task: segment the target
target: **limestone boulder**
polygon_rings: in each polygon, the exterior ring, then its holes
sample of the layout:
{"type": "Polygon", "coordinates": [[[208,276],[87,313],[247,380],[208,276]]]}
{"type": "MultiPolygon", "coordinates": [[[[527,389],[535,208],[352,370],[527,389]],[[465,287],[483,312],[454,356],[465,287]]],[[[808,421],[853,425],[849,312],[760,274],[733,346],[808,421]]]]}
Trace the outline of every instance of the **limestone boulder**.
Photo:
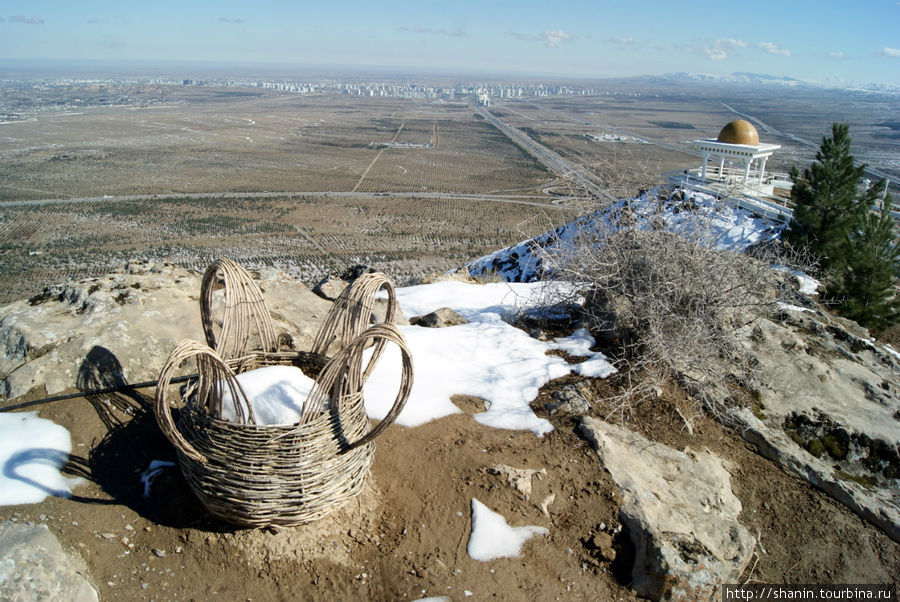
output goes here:
{"type": "Polygon", "coordinates": [[[0,527],[0,600],[65,600],[75,602],[95,602],[100,598],[87,577],[87,570],[81,558],[66,552],[56,538],[45,525],[30,526],[4,521],[0,527]]]}
{"type": "Polygon", "coordinates": [[[730,419],[744,438],[754,444],[761,454],[775,461],[842,503],[884,531],[896,541],[900,541],[900,364],[900,354],[870,337],[865,330],[854,323],[822,311],[787,306],[769,319],[760,319],[737,333],[737,339],[744,347],[760,376],[753,405],[733,412],[730,419]]]}
{"type": "Polygon", "coordinates": [[[641,596],[656,600],[718,600],[720,584],[735,583],[750,561],[756,539],[738,520],[742,502],[732,493],[730,475],[719,458],[708,452],[680,451],[651,441],[624,428],[585,416],[579,426],[583,436],[592,443],[602,462],[620,489],[623,504],[619,512],[619,520],[626,529],[635,548],[632,588],[641,596]]]}

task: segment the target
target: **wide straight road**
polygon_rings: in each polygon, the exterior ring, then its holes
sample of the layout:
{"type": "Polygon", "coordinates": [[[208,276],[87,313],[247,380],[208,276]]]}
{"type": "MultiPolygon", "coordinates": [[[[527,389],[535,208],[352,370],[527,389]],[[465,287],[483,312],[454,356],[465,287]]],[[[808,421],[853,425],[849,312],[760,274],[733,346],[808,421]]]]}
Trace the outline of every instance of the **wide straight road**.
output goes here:
{"type": "Polygon", "coordinates": [[[619,200],[600,186],[586,174],[583,167],[563,157],[554,151],[536,141],[520,130],[511,126],[499,118],[484,107],[478,106],[474,109],[490,123],[504,134],[518,146],[542,163],[552,172],[559,177],[574,184],[575,188],[583,190],[592,197],[613,202],[619,200]]]}

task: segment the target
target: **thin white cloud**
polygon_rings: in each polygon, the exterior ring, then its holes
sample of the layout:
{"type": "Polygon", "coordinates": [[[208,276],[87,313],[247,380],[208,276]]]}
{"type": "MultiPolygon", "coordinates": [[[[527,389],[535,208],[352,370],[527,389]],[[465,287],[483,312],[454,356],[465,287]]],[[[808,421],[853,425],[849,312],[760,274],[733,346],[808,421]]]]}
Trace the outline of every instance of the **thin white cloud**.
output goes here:
{"type": "Polygon", "coordinates": [[[888,47],[884,47],[879,53],[881,56],[893,58],[900,57],[900,49],[892,48],[888,47]]]}
{"type": "Polygon", "coordinates": [[[561,29],[559,30],[545,30],[539,34],[523,33],[508,31],[504,33],[511,36],[518,40],[529,42],[543,41],[545,46],[549,48],[555,48],[561,45],[576,40],[575,36],[561,29]]]}
{"type": "Polygon", "coordinates": [[[829,57],[836,60],[840,60],[845,58],[845,55],[843,51],[833,51],[828,53],[829,57]]]}
{"type": "Polygon", "coordinates": [[[23,15],[16,15],[9,17],[9,23],[19,23],[31,25],[40,24],[44,24],[43,19],[36,17],[26,17],[23,15]]]}
{"type": "Polygon", "coordinates": [[[714,42],[714,46],[723,50],[741,48],[746,48],[748,45],[748,43],[742,40],[729,38],[719,38],[714,42]]]}
{"type": "Polygon", "coordinates": [[[689,45],[682,46],[682,49],[689,53],[705,55],[711,60],[725,60],[733,50],[748,47],[748,43],[740,39],[726,38],[718,38],[711,45],[700,47],[689,45]]]}
{"type": "Polygon", "coordinates": [[[225,17],[221,17],[217,20],[220,22],[227,23],[232,23],[237,24],[244,23],[244,20],[239,18],[235,18],[235,19],[225,17]]]}
{"type": "Polygon", "coordinates": [[[416,26],[412,28],[404,27],[399,27],[398,30],[413,33],[431,35],[440,35],[444,36],[466,38],[470,37],[470,34],[460,29],[449,30],[445,28],[429,28],[420,26],[416,26]]]}
{"type": "Polygon", "coordinates": [[[632,37],[612,37],[604,40],[609,43],[620,45],[633,45],[637,43],[632,37]]]}
{"type": "Polygon", "coordinates": [[[771,42],[760,42],[756,44],[758,48],[769,54],[778,55],[788,56],[788,57],[792,55],[791,51],[786,49],[781,48],[778,44],[771,42]]]}
{"type": "Polygon", "coordinates": [[[562,30],[545,30],[541,35],[545,42],[545,45],[552,48],[558,47],[560,44],[568,42],[574,39],[572,35],[562,30]]]}

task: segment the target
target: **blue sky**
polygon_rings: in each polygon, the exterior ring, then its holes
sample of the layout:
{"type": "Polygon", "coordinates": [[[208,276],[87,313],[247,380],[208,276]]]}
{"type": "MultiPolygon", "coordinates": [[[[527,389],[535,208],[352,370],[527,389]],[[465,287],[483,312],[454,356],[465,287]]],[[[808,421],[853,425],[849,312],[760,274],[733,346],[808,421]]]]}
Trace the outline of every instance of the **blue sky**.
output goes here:
{"type": "Polygon", "coordinates": [[[470,70],[594,78],[666,73],[680,71],[720,74],[744,71],[822,82],[830,80],[900,84],[900,0],[757,0],[753,2],[647,0],[613,1],[429,1],[318,2],[257,0],[118,2],[80,1],[0,0],[0,59],[41,59],[259,62],[414,68],[465,72],[470,70]]]}

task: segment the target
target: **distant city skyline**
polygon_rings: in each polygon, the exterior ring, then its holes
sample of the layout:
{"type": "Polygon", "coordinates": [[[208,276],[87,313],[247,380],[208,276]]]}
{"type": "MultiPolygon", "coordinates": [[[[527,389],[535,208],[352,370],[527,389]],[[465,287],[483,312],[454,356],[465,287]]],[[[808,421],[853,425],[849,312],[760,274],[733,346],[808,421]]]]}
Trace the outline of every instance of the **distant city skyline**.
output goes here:
{"type": "Polygon", "coordinates": [[[73,2],[32,0],[0,2],[0,58],[5,64],[31,60],[184,62],[203,62],[316,65],[432,71],[444,74],[473,72],[568,78],[620,77],[685,72],[719,75],[747,72],[794,78],[814,83],[876,83],[900,85],[900,3],[896,0],[759,1],[751,3],[643,0],[628,2],[587,1],[565,2],[402,2],[398,1],[366,2],[197,1],[140,3],[87,1],[73,2]]]}

